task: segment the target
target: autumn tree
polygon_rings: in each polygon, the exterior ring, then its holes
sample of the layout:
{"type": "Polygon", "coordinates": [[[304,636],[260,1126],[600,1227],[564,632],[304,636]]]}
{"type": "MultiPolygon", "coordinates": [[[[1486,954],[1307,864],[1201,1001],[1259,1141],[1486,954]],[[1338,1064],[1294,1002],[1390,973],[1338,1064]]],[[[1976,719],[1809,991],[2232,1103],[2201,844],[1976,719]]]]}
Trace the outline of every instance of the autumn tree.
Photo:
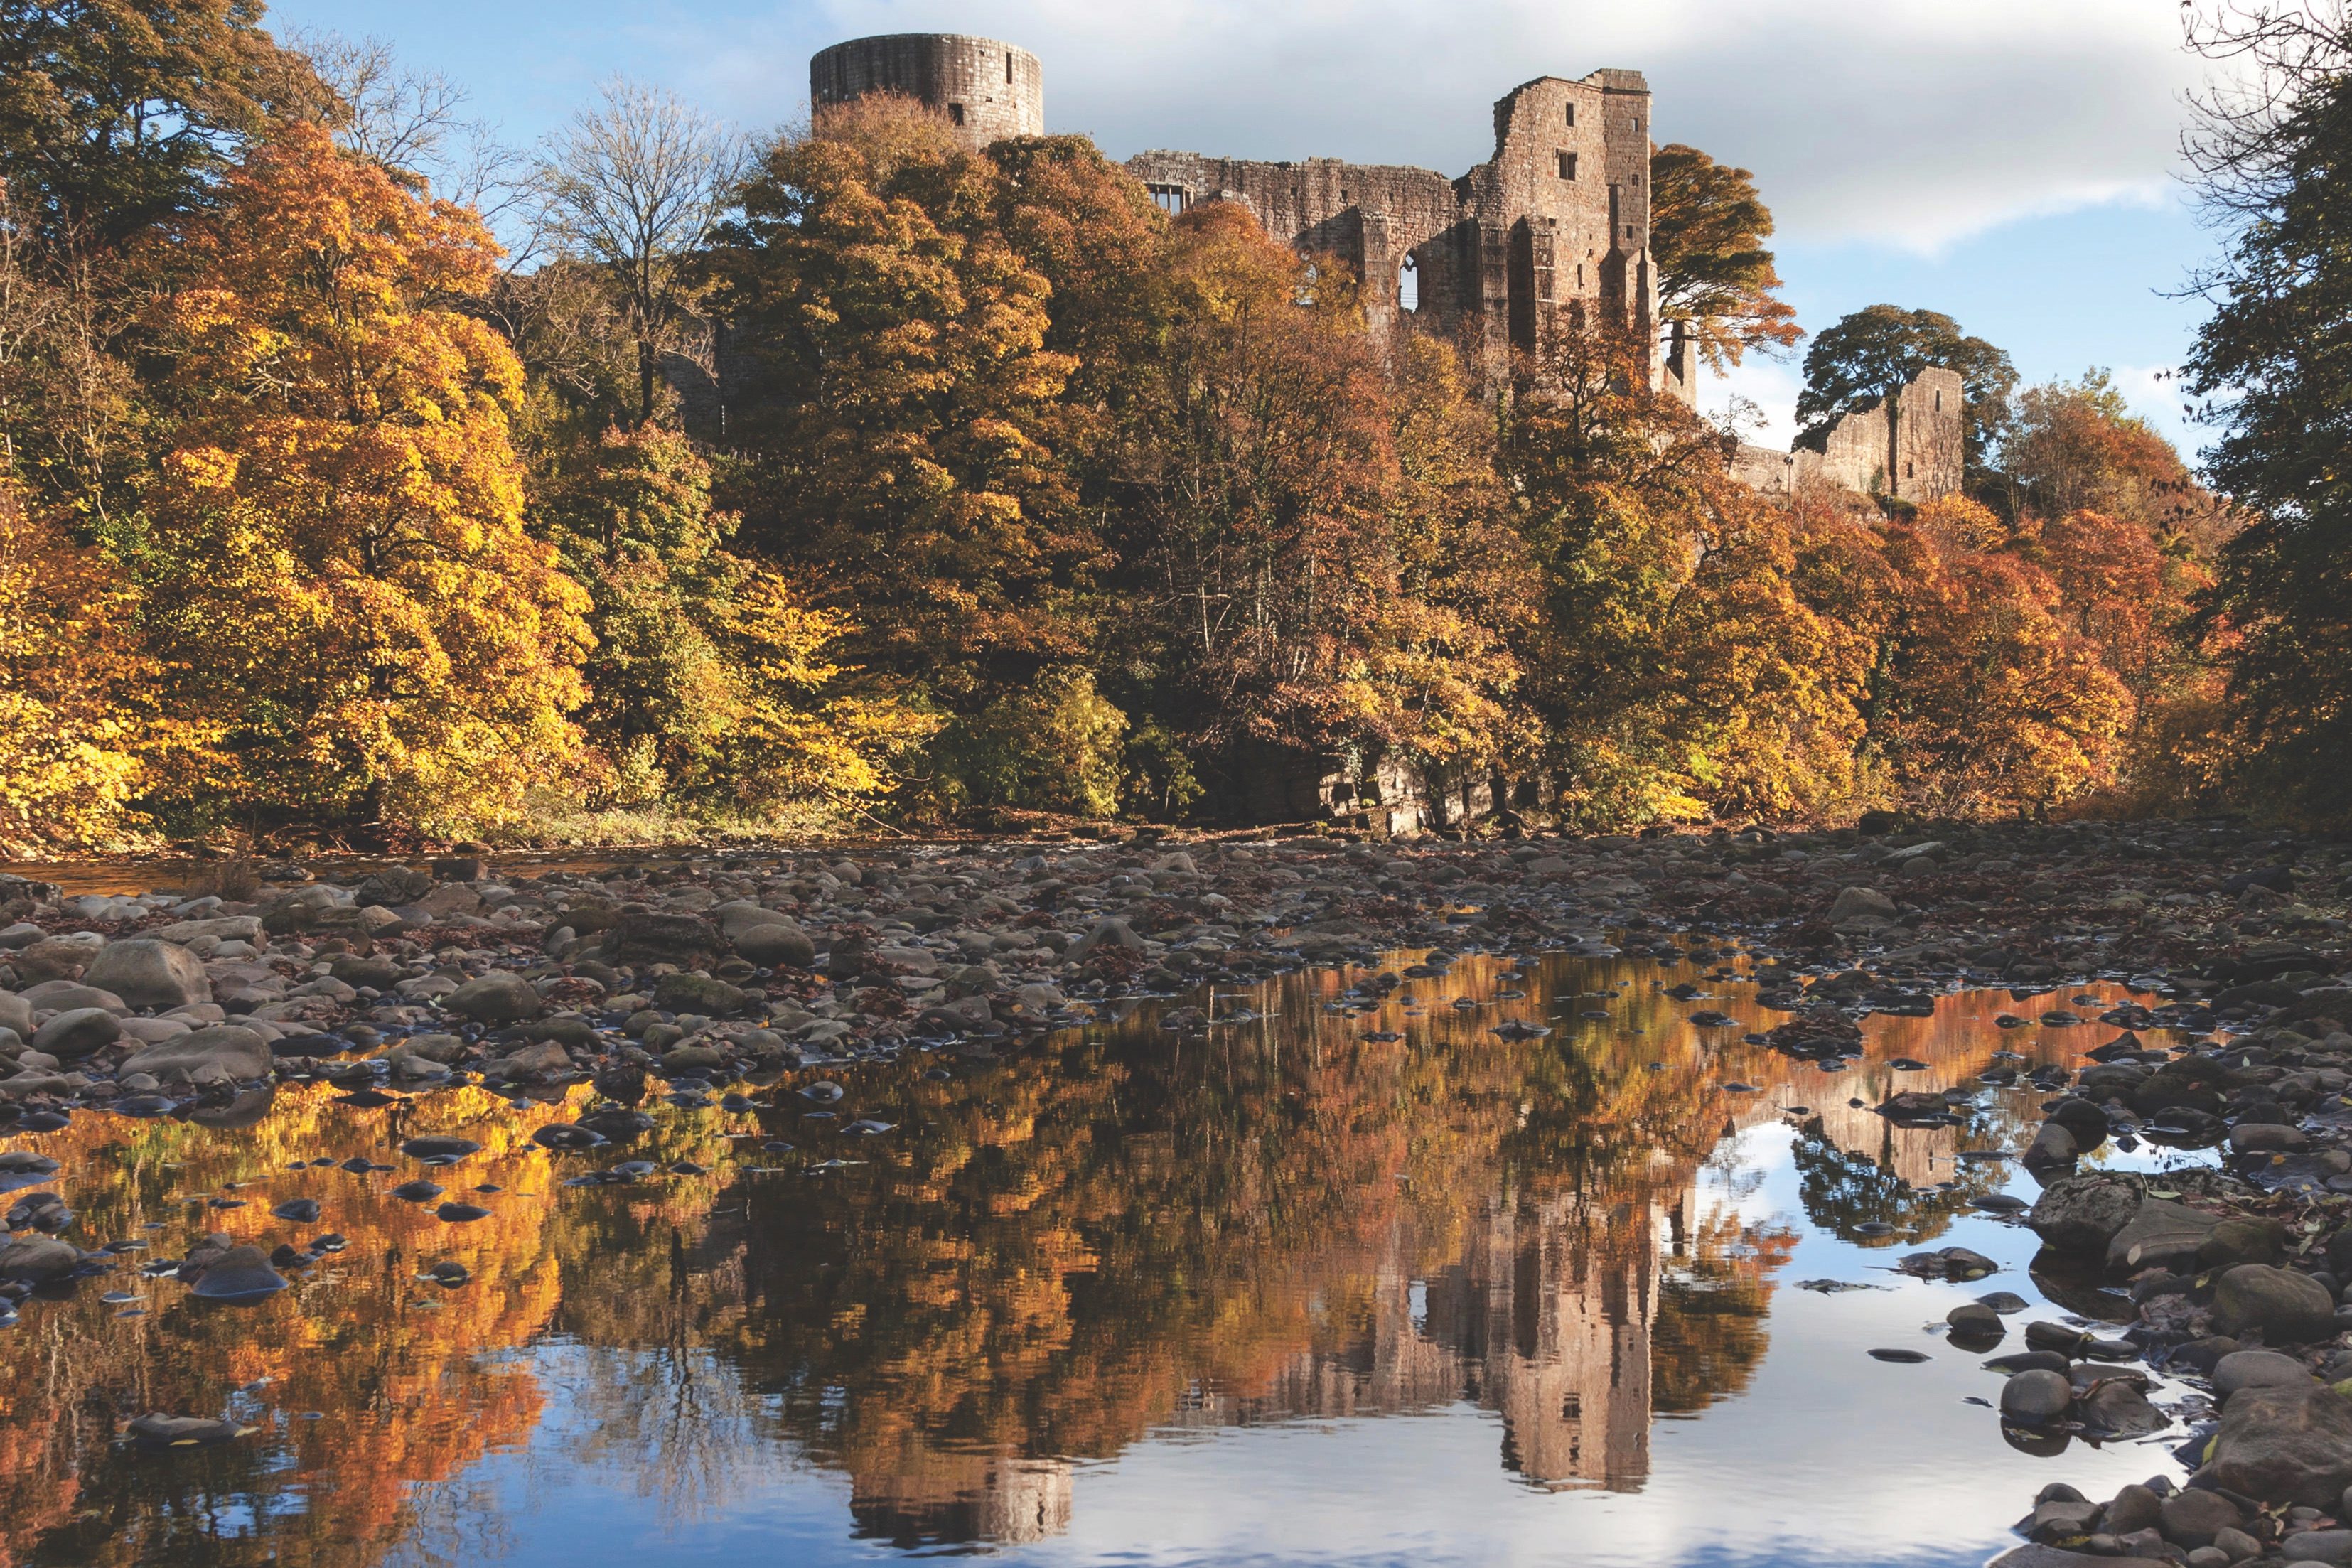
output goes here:
{"type": "Polygon", "coordinates": [[[145,780],[142,750],[156,732],[140,689],[150,677],[133,626],[136,595],[119,564],[100,550],[78,545],[58,527],[30,515],[12,480],[0,474],[0,847],[28,848],[101,839],[114,830],[145,780]]]}
{"type": "Polygon", "coordinates": [[[1494,620],[1502,603],[1479,615],[1457,549],[1501,542],[1483,521],[1460,542],[1439,538],[1447,521],[1496,505],[1496,487],[1468,471],[1482,459],[1475,416],[1449,347],[1412,345],[1402,366],[1419,423],[1407,416],[1362,326],[1353,279],[1334,263],[1312,264],[1273,239],[1239,206],[1212,203],[1172,224],[1163,267],[1168,311],[1150,383],[1131,415],[1116,509],[1125,594],[1149,612],[1121,627],[1122,664],[1153,672],[1146,706],[1236,777],[1297,758],[1398,753],[1432,763],[1476,763],[1489,758],[1504,729],[1503,699],[1517,675],[1494,620]]]}
{"type": "Polygon", "coordinates": [[[778,573],[725,549],[737,520],[712,506],[710,465],[677,431],[644,426],[607,432],[591,449],[571,454],[533,509],[540,529],[560,547],[567,572],[591,592],[593,647],[582,668],[589,694],[578,719],[600,752],[598,795],[618,805],[676,804],[761,810],[796,803],[851,804],[883,792],[908,750],[933,727],[885,698],[859,691],[856,672],[834,662],[833,651],[849,625],[801,605],[778,573]]]}
{"type": "Polygon", "coordinates": [[[163,792],[184,808],[219,794],[274,809],[339,818],[370,832],[403,823],[449,831],[511,816],[530,783],[563,774],[577,740],[565,713],[579,702],[585,597],[522,528],[522,489],[507,424],[520,397],[520,370],[504,342],[457,305],[489,288],[496,249],[470,214],[410,195],[376,166],[340,152],[320,128],[296,123],[253,151],[225,180],[217,206],[185,222],[171,242],[199,283],[167,302],[156,327],[170,360],[171,432],[145,531],[135,543],[149,634],[171,669],[175,700],[216,721],[217,742],[163,792]]]}
{"type": "Polygon", "coordinates": [[[1792,309],[1776,294],[1781,284],[1771,252],[1762,244],[1774,232],[1773,217],[1757,192],[1750,171],[1719,163],[1697,148],[1674,143],[1653,152],[1651,159],[1651,247],[1656,268],[1661,317],[1687,324],[1708,364],[1718,371],[1738,363],[1748,349],[1772,353],[1791,348],[1802,335],[1792,309]]]}
{"type": "Polygon", "coordinates": [[[1847,792],[1859,727],[1853,702],[1861,677],[1861,652],[1838,625],[1793,592],[1794,546],[1782,516],[1725,473],[1723,434],[1645,381],[1645,347],[1622,332],[1584,327],[1562,332],[1525,372],[1503,455],[1506,478],[1524,504],[1519,527],[1538,574],[1541,611],[1521,640],[1527,695],[1542,724],[1564,814],[1585,826],[1614,826],[1719,811],[1775,816],[1832,805],[1847,792]]]}
{"type": "Polygon", "coordinates": [[[1066,473],[1049,443],[1073,360],[1046,347],[1050,286],[1006,241],[993,221],[1004,200],[1001,170],[957,146],[945,125],[903,101],[866,100],[831,115],[816,132],[775,142],[741,192],[741,216],[722,229],[713,258],[743,375],[734,434],[747,458],[730,489],[748,548],[792,572],[818,608],[853,612],[863,627],[849,647],[854,661],[890,675],[951,711],[971,712],[1087,646],[1079,593],[1100,561],[1093,530],[1070,504],[1066,473]]]}
{"type": "Polygon", "coordinates": [[[1984,340],[1965,334],[1953,318],[1933,310],[1903,309],[1882,303],[1853,312],[1817,334],[1803,361],[1804,385],[1796,406],[1801,442],[1821,442],[1838,416],[1867,409],[1932,367],[1948,368],[1961,374],[1966,408],[1966,457],[1972,475],[1982,470],[2006,426],[2016,374],[2007,353],[1984,340]]]}

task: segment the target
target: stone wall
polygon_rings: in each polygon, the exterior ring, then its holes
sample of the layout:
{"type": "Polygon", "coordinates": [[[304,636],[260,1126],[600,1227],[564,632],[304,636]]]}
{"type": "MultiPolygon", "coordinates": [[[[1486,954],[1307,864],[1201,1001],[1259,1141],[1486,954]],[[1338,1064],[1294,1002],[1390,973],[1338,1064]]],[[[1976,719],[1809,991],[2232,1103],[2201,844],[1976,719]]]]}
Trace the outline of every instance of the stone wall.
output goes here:
{"type": "Polygon", "coordinates": [[[1948,369],[1931,368],[1868,409],[1842,416],[1830,426],[1821,448],[1801,447],[1786,453],[1743,443],[1730,459],[1734,476],[1757,489],[1787,496],[1817,485],[1869,496],[1886,495],[1917,505],[1959,492],[1965,479],[1963,384],[1958,374],[1948,369]]]}
{"type": "Polygon", "coordinates": [[[963,144],[974,152],[1006,137],[1044,134],[1042,67],[1034,55],[995,39],[958,35],[905,34],[863,37],[834,46],[814,56],[811,64],[811,102],[817,110],[874,92],[898,92],[914,98],[950,119],[963,144]]]}

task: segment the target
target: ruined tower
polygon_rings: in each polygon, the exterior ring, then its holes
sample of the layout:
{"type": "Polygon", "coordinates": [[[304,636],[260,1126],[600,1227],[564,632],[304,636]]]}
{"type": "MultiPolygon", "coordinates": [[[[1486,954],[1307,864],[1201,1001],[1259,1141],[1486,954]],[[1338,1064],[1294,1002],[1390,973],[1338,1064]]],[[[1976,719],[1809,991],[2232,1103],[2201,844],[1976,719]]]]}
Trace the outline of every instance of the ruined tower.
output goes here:
{"type": "Polygon", "coordinates": [[[1034,55],[998,40],[962,35],[904,34],[864,37],[832,46],[814,56],[811,63],[811,102],[817,110],[876,92],[904,93],[945,116],[956,129],[961,142],[974,152],[1006,137],[1043,134],[1042,68],[1034,55]]]}

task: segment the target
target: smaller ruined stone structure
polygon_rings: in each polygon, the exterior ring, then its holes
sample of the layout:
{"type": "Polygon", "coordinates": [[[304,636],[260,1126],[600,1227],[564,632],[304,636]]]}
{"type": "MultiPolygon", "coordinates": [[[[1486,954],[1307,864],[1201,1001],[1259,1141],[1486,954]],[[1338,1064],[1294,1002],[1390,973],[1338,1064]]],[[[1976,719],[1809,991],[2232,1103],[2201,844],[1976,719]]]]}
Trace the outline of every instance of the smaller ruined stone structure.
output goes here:
{"type": "Polygon", "coordinates": [[[1822,485],[1868,496],[1890,496],[1916,505],[1959,492],[1964,479],[1963,382],[1957,372],[1931,367],[1869,409],[1842,416],[1830,426],[1820,450],[1804,446],[1786,453],[1743,443],[1733,458],[1733,472],[1741,481],[1767,493],[1790,495],[1822,485]]]}
{"type": "Polygon", "coordinates": [[[912,97],[949,119],[962,144],[974,153],[1001,139],[1044,134],[1042,67],[1034,55],[998,40],[961,35],[903,34],[858,38],[823,49],[811,61],[811,102],[817,110],[871,93],[890,92],[912,97]]]}

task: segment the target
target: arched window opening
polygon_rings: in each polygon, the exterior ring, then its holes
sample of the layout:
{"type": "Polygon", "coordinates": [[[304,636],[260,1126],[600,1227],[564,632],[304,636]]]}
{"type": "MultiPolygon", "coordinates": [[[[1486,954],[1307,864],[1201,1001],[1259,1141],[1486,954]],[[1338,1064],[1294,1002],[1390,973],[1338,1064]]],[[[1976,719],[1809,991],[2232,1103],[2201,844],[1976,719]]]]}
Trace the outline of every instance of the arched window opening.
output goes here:
{"type": "Polygon", "coordinates": [[[1402,262],[1400,271],[1398,301],[1401,310],[1416,313],[1420,307],[1420,289],[1417,262],[1408,255],[1402,262]]]}

